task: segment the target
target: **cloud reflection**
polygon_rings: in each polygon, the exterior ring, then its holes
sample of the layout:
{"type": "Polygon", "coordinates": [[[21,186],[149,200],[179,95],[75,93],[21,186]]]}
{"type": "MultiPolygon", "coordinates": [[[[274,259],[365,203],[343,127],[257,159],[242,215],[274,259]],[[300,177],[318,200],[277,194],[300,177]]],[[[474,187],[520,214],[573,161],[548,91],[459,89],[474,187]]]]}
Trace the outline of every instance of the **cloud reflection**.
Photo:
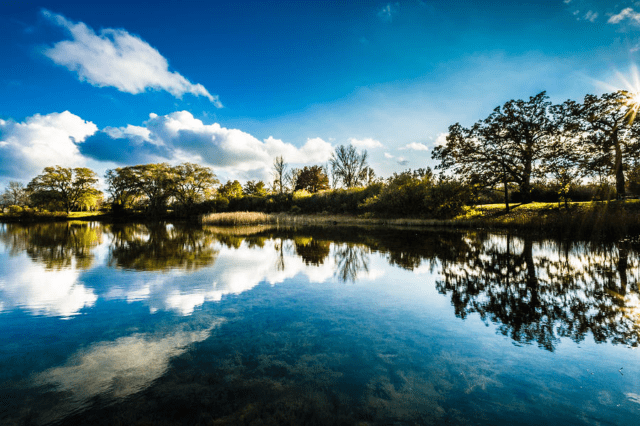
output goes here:
{"type": "Polygon", "coordinates": [[[40,413],[41,420],[46,423],[54,421],[89,405],[93,398],[100,397],[121,400],[148,387],[157,379],[163,376],[169,367],[170,360],[187,352],[192,344],[206,340],[214,328],[221,324],[222,320],[214,320],[212,325],[205,328],[175,330],[164,335],[145,333],[132,335],[119,338],[114,341],[96,343],[72,355],[64,365],[48,369],[34,376],[31,383],[35,386],[52,386],[62,399],[51,412],[40,413]]]}
{"type": "Polygon", "coordinates": [[[44,264],[32,262],[24,257],[2,258],[0,269],[0,301],[0,312],[18,308],[26,309],[35,315],[70,317],[79,313],[81,309],[93,306],[98,298],[93,289],[85,287],[79,280],[79,271],[72,266],[76,265],[74,260],[71,268],[51,270],[46,268],[44,264]]]}

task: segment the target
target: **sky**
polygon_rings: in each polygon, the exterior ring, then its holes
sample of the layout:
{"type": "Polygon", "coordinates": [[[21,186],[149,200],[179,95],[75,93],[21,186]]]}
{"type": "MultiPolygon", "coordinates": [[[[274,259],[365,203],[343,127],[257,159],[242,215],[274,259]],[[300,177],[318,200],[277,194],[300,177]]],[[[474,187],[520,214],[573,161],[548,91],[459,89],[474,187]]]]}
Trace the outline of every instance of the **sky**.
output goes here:
{"type": "Polygon", "coordinates": [[[0,4],[0,136],[0,185],[3,189],[11,180],[27,183],[47,166],[90,167],[102,177],[106,170],[136,164],[193,162],[212,167],[219,179],[269,180],[274,158],[282,155],[291,168],[327,163],[335,146],[350,145],[368,152],[369,164],[382,178],[409,168],[435,167],[430,155],[435,145],[444,143],[449,125],[459,122],[465,127],[488,116],[493,109],[512,99],[527,99],[545,90],[553,103],[623,89],[640,90],[637,66],[640,61],[640,2],[608,0],[470,1],[401,0],[396,2],[374,1],[166,1],[112,0],[108,2],[4,0],[0,4]]]}

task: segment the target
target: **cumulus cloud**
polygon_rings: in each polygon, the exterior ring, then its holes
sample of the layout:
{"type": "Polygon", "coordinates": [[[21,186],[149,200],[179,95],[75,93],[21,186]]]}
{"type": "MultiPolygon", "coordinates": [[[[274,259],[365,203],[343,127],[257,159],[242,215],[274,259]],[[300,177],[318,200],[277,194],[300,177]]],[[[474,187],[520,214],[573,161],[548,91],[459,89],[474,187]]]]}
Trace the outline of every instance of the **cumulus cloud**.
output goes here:
{"type": "Polygon", "coordinates": [[[403,157],[397,157],[397,163],[402,166],[405,166],[409,164],[409,161],[407,160],[403,157]]]}
{"type": "Polygon", "coordinates": [[[43,168],[47,166],[58,165],[66,167],[76,167],[85,165],[85,158],[81,155],[79,147],[86,138],[95,133],[98,129],[94,123],[84,120],[68,111],[60,113],[53,113],[46,115],[37,114],[20,122],[0,120],[0,176],[7,176],[20,179],[28,179],[41,172],[43,168]]]}
{"type": "Polygon", "coordinates": [[[447,139],[448,133],[439,133],[437,137],[435,142],[435,146],[445,146],[447,142],[446,137],[447,139]]]}
{"type": "Polygon", "coordinates": [[[373,148],[383,147],[383,144],[380,142],[371,138],[359,139],[354,138],[350,138],[349,140],[350,144],[358,148],[372,149],[373,148]]]}
{"type": "Polygon", "coordinates": [[[217,96],[211,95],[203,85],[192,83],[180,74],[169,70],[168,61],[157,50],[141,39],[122,29],[102,29],[98,34],[84,23],[74,23],[60,15],[44,10],[41,14],[51,22],[67,30],[72,39],[59,42],[43,50],[43,54],[57,64],[65,67],[76,74],[81,81],[86,81],[97,87],[114,87],[123,92],[134,94],[142,93],[148,89],[165,90],[177,98],[187,93],[207,98],[218,107],[222,107],[217,96]]]}
{"type": "Polygon", "coordinates": [[[640,13],[634,11],[634,9],[630,7],[624,9],[619,13],[610,17],[607,23],[613,24],[617,24],[626,19],[633,21],[638,24],[640,23],[640,13]]]}
{"type": "Polygon", "coordinates": [[[264,172],[270,169],[276,156],[283,156],[287,163],[323,163],[329,159],[333,150],[331,144],[319,138],[308,139],[301,149],[272,136],[262,141],[249,134],[238,129],[226,128],[217,123],[207,125],[187,111],[179,111],[161,116],[150,114],[150,118],[141,126],[129,126],[122,128],[107,128],[87,139],[80,147],[82,154],[101,161],[113,161],[119,163],[138,163],[182,159],[205,163],[212,166],[222,168],[232,173],[254,171],[258,170],[264,172]]]}
{"type": "Polygon", "coordinates": [[[385,158],[392,159],[395,157],[391,154],[387,152],[384,153],[385,158]]]}
{"type": "Polygon", "coordinates": [[[415,142],[411,142],[400,149],[406,149],[418,151],[427,151],[428,147],[424,144],[415,142]]]}

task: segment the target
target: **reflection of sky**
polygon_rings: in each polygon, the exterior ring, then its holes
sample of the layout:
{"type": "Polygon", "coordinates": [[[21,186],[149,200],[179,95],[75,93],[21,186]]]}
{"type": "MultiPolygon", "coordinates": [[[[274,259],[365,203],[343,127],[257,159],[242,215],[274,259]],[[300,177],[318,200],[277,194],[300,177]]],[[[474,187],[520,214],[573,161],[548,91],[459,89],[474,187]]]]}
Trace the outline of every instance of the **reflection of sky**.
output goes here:
{"type": "MultiPolygon", "coordinates": [[[[576,420],[574,409],[599,421],[617,423],[637,411],[640,392],[637,354],[622,345],[597,344],[590,340],[560,345],[552,352],[517,342],[499,333],[499,325],[474,314],[463,320],[454,316],[450,298],[439,293],[435,287],[439,266],[426,265],[408,271],[388,264],[385,253],[371,252],[363,246],[362,256],[368,266],[352,281],[340,281],[336,256],[346,245],[333,242],[328,256],[318,266],[308,265],[296,254],[292,241],[268,240],[262,248],[244,243],[237,249],[219,245],[215,263],[191,272],[175,269],[158,272],[113,269],[106,266],[107,250],[101,245],[93,251],[95,262],[90,270],[47,270],[22,255],[1,258],[2,299],[6,304],[2,325],[9,324],[0,338],[0,366],[19,366],[31,385],[48,392],[44,397],[56,401],[56,407],[38,418],[53,421],[97,401],[121,401],[131,394],[142,400],[161,383],[163,389],[172,388],[172,380],[190,390],[180,379],[181,368],[217,374],[221,381],[232,375],[244,384],[267,382],[285,386],[297,381],[328,392],[342,384],[352,390],[357,382],[365,388],[358,399],[368,411],[410,422],[416,411],[435,413],[441,421],[452,409],[467,413],[491,413],[533,424],[547,413],[565,415],[569,423],[576,420]],[[31,295],[25,288],[37,293],[36,278],[28,280],[23,276],[35,276],[67,296],[77,288],[90,295],[66,307],[61,297],[31,295]],[[11,345],[11,321],[49,326],[11,345]],[[16,307],[46,315],[70,316],[85,307],[84,314],[63,322],[53,318],[24,319],[26,315],[5,315],[16,307]],[[61,277],[56,284],[50,277],[61,277]],[[285,369],[288,374],[273,373],[285,369]]],[[[545,255],[534,243],[534,257],[545,255]]],[[[515,251],[524,249],[521,243],[510,245],[515,251]]],[[[13,373],[4,371],[3,379],[10,380],[13,373]]],[[[630,297],[626,307],[638,302],[630,297]]]]}
{"type": "Polygon", "coordinates": [[[92,397],[108,395],[115,399],[121,399],[146,388],[155,380],[162,376],[168,370],[170,360],[186,352],[191,344],[207,339],[216,322],[205,328],[186,330],[177,329],[161,334],[135,334],[121,337],[113,341],[103,341],[95,343],[71,355],[64,365],[48,369],[35,375],[32,380],[35,386],[53,386],[56,391],[64,393],[65,397],[52,413],[40,413],[48,422],[61,417],[88,404],[92,397]]]}
{"type": "MultiPolygon", "coordinates": [[[[253,288],[262,282],[274,285],[297,276],[302,276],[311,282],[324,282],[333,278],[335,270],[335,264],[332,254],[320,265],[308,265],[290,249],[277,250],[277,246],[281,241],[268,240],[263,248],[253,247],[243,244],[237,249],[220,246],[216,261],[212,266],[189,274],[179,270],[173,270],[160,274],[128,272],[118,272],[126,275],[130,278],[108,289],[102,296],[108,299],[121,299],[129,301],[144,301],[149,304],[151,311],[170,310],[185,315],[193,313],[194,309],[208,301],[220,301],[224,296],[240,294],[253,288]]],[[[384,274],[384,269],[379,268],[362,272],[358,278],[363,280],[372,279],[384,274]]]]}
{"type": "Polygon", "coordinates": [[[47,270],[43,264],[35,262],[23,255],[11,257],[4,253],[0,253],[0,311],[22,308],[36,315],[49,315],[67,317],[77,314],[82,308],[93,306],[97,298],[93,289],[87,287],[79,281],[80,271],[75,268],[75,260],[72,259],[71,268],[47,270]]]}

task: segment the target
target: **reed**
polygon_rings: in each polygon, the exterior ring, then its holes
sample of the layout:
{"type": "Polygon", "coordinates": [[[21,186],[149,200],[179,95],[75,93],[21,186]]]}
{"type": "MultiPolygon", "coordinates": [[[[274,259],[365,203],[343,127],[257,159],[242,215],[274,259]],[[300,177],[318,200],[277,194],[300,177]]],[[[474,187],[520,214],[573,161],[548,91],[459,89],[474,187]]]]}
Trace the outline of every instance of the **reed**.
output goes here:
{"type": "Polygon", "coordinates": [[[367,215],[361,216],[323,213],[315,214],[301,214],[240,212],[208,214],[202,217],[202,224],[213,226],[253,226],[257,225],[310,226],[331,226],[335,225],[350,226],[427,227],[479,228],[492,229],[515,229],[566,237],[607,238],[617,238],[640,233],[640,202],[588,202],[586,203],[575,203],[566,208],[554,203],[536,203],[517,205],[509,212],[488,206],[469,208],[467,212],[453,219],[446,220],[415,218],[386,218],[367,215]]]}
{"type": "Polygon", "coordinates": [[[226,213],[213,213],[202,216],[201,223],[206,225],[221,226],[243,226],[278,223],[274,215],[257,212],[230,212],[226,213]]]}

